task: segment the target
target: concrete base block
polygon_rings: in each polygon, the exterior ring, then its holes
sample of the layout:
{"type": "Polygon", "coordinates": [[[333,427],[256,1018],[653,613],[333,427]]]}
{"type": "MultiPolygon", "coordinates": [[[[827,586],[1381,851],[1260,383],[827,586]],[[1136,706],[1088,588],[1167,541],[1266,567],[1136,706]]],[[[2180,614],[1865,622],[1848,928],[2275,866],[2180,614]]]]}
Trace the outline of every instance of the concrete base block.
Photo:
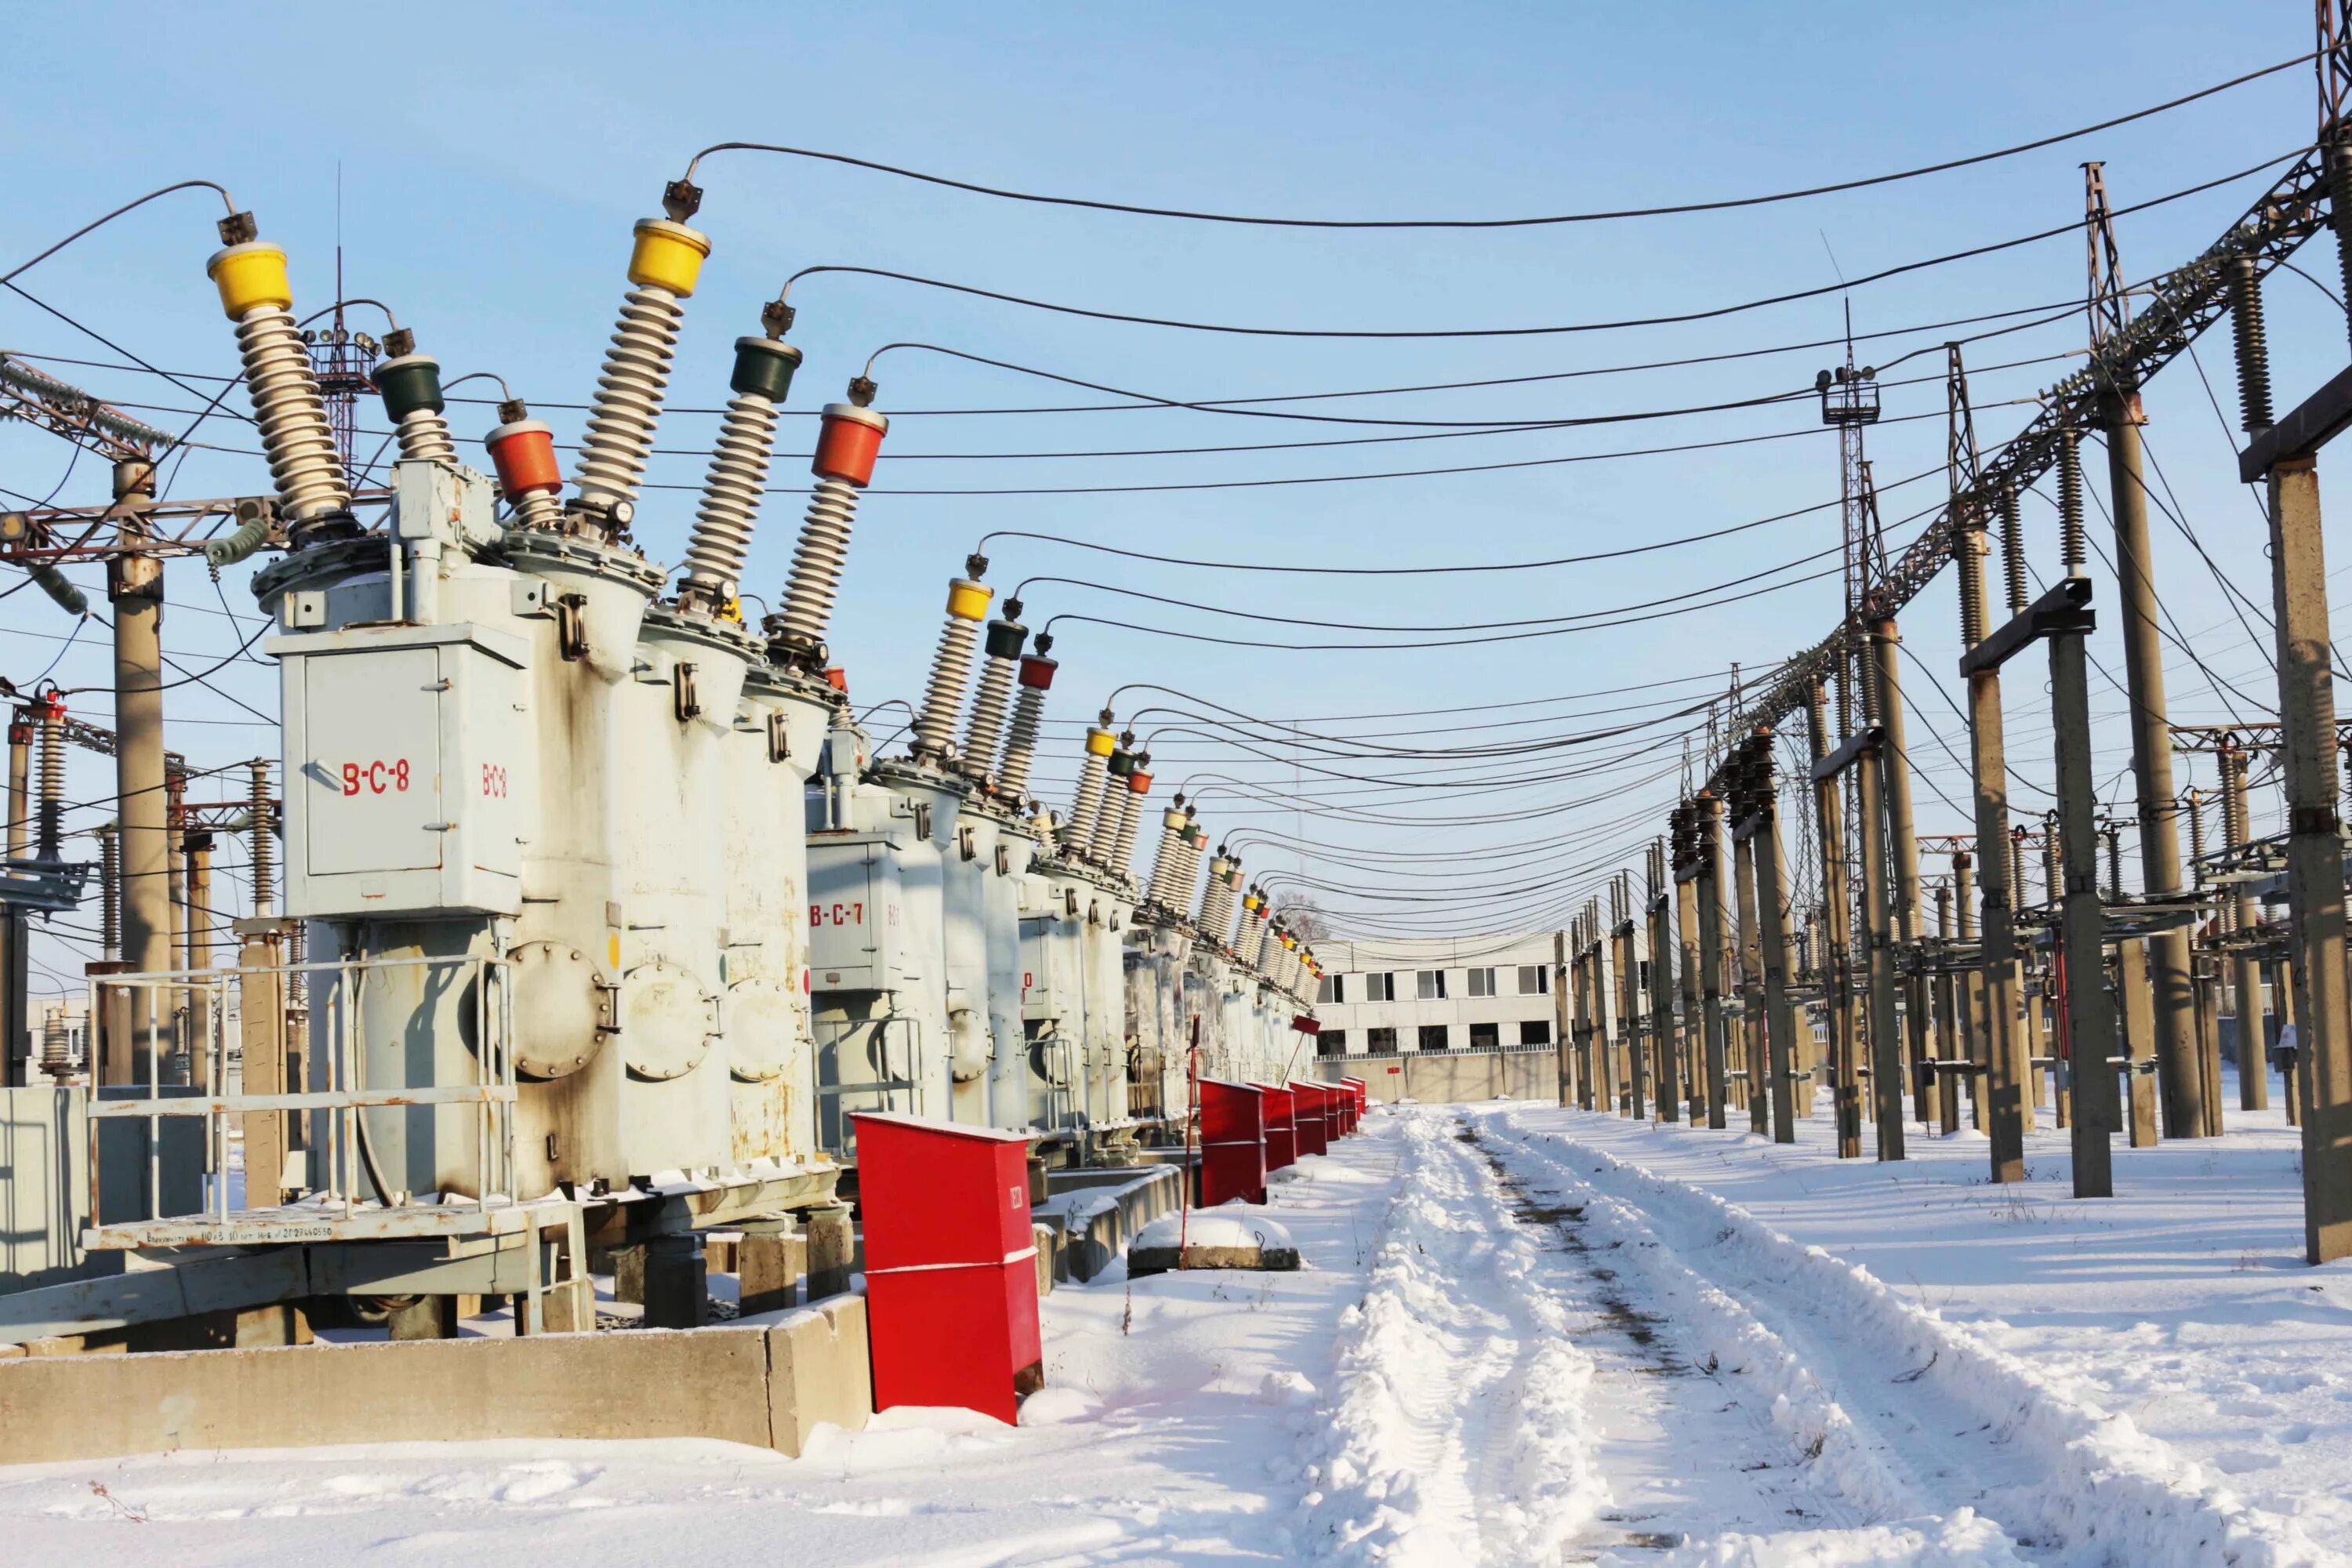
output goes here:
{"type": "Polygon", "coordinates": [[[457,1299],[454,1296],[419,1296],[412,1305],[392,1310],[386,1320],[391,1340],[397,1342],[455,1339],[457,1335],[457,1299]]]}
{"type": "Polygon", "coordinates": [[[772,1234],[746,1233],[738,1247],[740,1312],[745,1315],[785,1310],[796,1304],[801,1275],[800,1258],[805,1256],[805,1238],[780,1232],[772,1234]]]}
{"type": "Polygon", "coordinates": [[[855,1237],[849,1205],[836,1205],[809,1209],[805,1217],[806,1263],[809,1293],[812,1300],[846,1293],[853,1269],[855,1237]]]}
{"type": "Polygon", "coordinates": [[[1051,1293],[1059,1268],[1058,1257],[1059,1232],[1053,1226],[1043,1223],[1034,1223],[1033,1228],[1035,1249],[1035,1270],[1040,1298],[1051,1293]]]}
{"type": "Polygon", "coordinates": [[[680,1333],[581,1333],[515,1339],[437,1340],[140,1355],[26,1354],[0,1359],[0,1464],[43,1463],[186,1449],[272,1447],[409,1441],[689,1436],[718,1438],[800,1455],[818,1423],[862,1428],[872,1408],[865,1300],[841,1296],[770,1327],[717,1328],[680,1333]]]}
{"type": "Polygon", "coordinates": [[[1106,1269],[1126,1250],[1128,1241],[1153,1219],[1178,1207],[1183,1200],[1183,1177],[1177,1168],[1161,1165],[1146,1165],[1130,1169],[1090,1170],[1055,1173],[1053,1196],[1032,1212],[1034,1219],[1053,1228],[1055,1234],[1055,1279],[1087,1282],[1106,1269]]]}
{"type": "MultiPolygon", "coordinates": [[[[1227,1269],[1258,1271],[1296,1271],[1301,1268],[1300,1255],[1295,1247],[1208,1247],[1195,1246],[1183,1248],[1181,1265],[1184,1269],[1227,1269]]],[[[1129,1254],[1129,1274],[1130,1279],[1175,1270],[1179,1268],[1178,1248],[1171,1247],[1137,1247],[1129,1254]]]]}

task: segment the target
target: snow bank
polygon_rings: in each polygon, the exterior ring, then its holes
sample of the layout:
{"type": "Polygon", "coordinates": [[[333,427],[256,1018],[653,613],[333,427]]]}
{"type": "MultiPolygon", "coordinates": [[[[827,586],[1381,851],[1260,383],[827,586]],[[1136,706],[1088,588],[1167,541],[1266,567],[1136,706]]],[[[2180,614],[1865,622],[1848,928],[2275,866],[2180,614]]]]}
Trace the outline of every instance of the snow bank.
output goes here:
{"type": "Polygon", "coordinates": [[[1579,1158],[1570,1178],[1627,1202],[1606,1211],[1632,1231],[1651,1221],[1685,1252],[1704,1245],[1709,1258],[1769,1287],[1843,1339],[1869,1342],[1875,1358],[1900,1362],[1956,1409],[1971,1415],[2031,1461],[2038,1480],[2003,1489],[1999,1500],[2012,1530],[2092,1563],[2130,1563],[2135,1568],[2289,1568],[2343,1561],[2313,1543],[2300,1521],[2252,1506],[2202,1467],[2189,1462],[2124,1416],[2072,1398],[2027,1362],[1986,1344],[1980,1336],[1900,1297],[1868,1270],[1797,1241],[1734,1204],[1566,1134],[1530,1125],[1528,1111],[1509,1111],[1497,1120],[1531,1150],[1574,1148],[1579,1158]]]}
{"type": "Polygon", "coordinates": [[[1366,1297],[1342,1316],[1337,1349],[1337,1397],[1325,1431],[1308,1434],[1305,1538],[1349,1561],[1426,1563],[1450,1568],[1467,1562],[1549,1562],[1605,1502],[1584,1406],[1593,1363],[1569,1340],[1567,1314],[1538,1280],[1538,1253],[1522,1226],[1489,1225],[1494,1205],[1469,1201],[1491,1178],[1466,1151],[1430,1121],[1417,1119],[1402,1124],[1402,1182],[1382,1225],[1366,1297]]]}

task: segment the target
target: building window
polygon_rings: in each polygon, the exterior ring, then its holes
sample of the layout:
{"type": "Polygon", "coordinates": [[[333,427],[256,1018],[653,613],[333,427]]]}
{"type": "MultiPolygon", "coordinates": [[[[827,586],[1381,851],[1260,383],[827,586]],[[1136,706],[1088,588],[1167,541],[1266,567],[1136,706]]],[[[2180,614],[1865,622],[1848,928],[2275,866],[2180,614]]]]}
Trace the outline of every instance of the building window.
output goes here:
{"type": "Polygon", "coordinates": [[[1364,1001],[1371,1003],[1391,1003],[1395,1001],[1395,976],[1390,973],[1370,973],[1365,975],[1366,985],[1364,1001]]]}
{"type": "Polygon", "coordinates": [[[1347,1035],[1345,1031],[1326,1030],[1318,1035],[1318,1055],[1325,1057],[1344,1056],[1347,1052],[1347,1035]]]}
{"type": "Polygon", "coordinates": [[[1519,1045],[1524,1046],[1545,1046],[1551,1043],[1551,1027],[1549,1022],[1543,1020],[1525,1020],[1519,1024],[1519,1045]]]}
{"type": "Polygon", "coordinates": [[[1367,1030],[1367,1050],[1369,1054],[1395,1054],[1397,1047],[1396,1030],[1392,1027],[1374,1027],[1367,1030]]]}
{"type": "Polygon", "coordinates": [[[1523,995],[1548,994],[1549,973],[1547,965],[1518,965],[1518,994],[1523,995]]]}
{"type": "Polygon", "coordinates": [[[1418,1028],[1418,1048],[1423,1051],[1445,1051],[1448,1047],[1448,1027],[1443,1025],[1423,1025],[1418,1028]]]}
{"type": "Polygon", "coordinates": [[[1500,1049],[1499,1023],[1473,1023],[1469,1027],[1469,1047],[1473,1050],[1496,1050],[1500,1049]]]}
{"type": "Polygon", "coordinates": [[[1446,999],[1445,972],[1440,970],[1416,972],[1416,999],[1426,1001],[1446,999]]]}
{"type": "Polygon", "coordinates": [[[1474,998],[1492,997],[1496,994],[1496,970],[1491,967],[1472,968],[1467,971],[1467,996],[1474,998]]]}
{"type": "Polygon", "coordinates": [[[1317,1000],[1322,1003],[1344,1004],[1345,1000],[1343,982],[1344,976],[1338,974],[1326,974],[1319,979],[1317,1000]]]}

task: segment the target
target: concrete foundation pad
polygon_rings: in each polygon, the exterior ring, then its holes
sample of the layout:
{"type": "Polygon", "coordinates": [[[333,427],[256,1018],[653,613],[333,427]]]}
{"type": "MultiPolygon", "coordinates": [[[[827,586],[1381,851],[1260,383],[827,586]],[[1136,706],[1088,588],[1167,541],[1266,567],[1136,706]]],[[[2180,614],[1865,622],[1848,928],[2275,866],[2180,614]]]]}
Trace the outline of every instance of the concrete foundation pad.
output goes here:
{"type": "Polygon", "coordinates": [[[519,1339],[438,1340],[102,1356],[20,1356],[0,1361],[0,1465],[180,1450],[522,1438],[712,1437],[799,1455],[820,1422],[861,1429],[872,1412],[871,1374],[864,1298],[845,1294],[764,1325],[689,1331],[551,1334],[519,1339]]]}

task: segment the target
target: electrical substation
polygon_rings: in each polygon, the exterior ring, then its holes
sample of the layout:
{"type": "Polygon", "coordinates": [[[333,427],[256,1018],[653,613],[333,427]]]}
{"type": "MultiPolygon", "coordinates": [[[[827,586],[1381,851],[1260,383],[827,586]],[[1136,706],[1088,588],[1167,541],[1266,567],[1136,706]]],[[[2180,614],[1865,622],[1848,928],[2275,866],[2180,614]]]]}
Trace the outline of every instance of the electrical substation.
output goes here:
{"type": "MultiPolygon", "coordinates": [[[[395,1471],[409,1444],[737,1444],[846,1521],[1063,1506],[1096,1443],[1147,1480],[1101,1479],[1068,1535],[824,1537],[911,1561],[1183,1561],[1204,1540],[1285,1561],[2044,1563],[2326,1563],[2352,1550],[2352,1508],[2334,1496],[2352,1239],[2352,721],[2339,715],[2319,476],[2351,407],[2352,0],[2321,0],[2296,58],[2056,119],[2083,127],[1762,193],[1430,218],[1112,201],[1076,180],[982,183],[956,162],[744,140],[630,151],[676,171],[633,223],[583,221],[520,269],[594,270],[593,380],[565,392],[488,361],[511,324],[420,310],[328,270],[215,168],[10,246],[0,287],[116,357],[0,349],[0,455],[56,450],[65,479],[0,485],[0,591],[10,723],[0,928],[0,1496],[135,1457],[351,1448],[395,1471]],[[767,223],[780,170],[1031,222],[1318,244],[1541,245],[1887,194],[2043,153],[2068,160],[2065,223],[1850,272],[1820,226],[1835,283],[1667,312],[1437,328],[1510,314],[1395,293],[1392,319],[1333,328],[1008,286],[941,260],[791,254],[767,223]],[[1469,475],[1573,490],[1601,458],[1758,465],[1786,437],[1832,498],[1728,523],[1654,484],[1609,528],[1539,512],[1541,557],[1491,547],[1469,475]],[[968,483],[928,464],[1127,462],[1548,433],[1696,419],[1674,444],[1185,481],[968,483]],[[1091,369],[1058,331],[1394,356],[1529,342],[1557,358],[1474,379],[1416,364],[1347,388],[1212,397],[1150,362],[1091,369]],[[30,291],[142,226],[185,287],[139,310],[201,323],[226,374],[163,370],[30,291]],[[2135,135],[2291,81],[2317,87],[2290,150],[2221,177],[2120,175],[2135,135]],[[2055,300],[1887,327],[1872,286],[2052,241],[2055,300]],[[1003,419],[1189,419],[1218,444],[1003,450],[1003,419]],[[1355,508],[1312,550],[1192,534],[1327,484],[1355,508]],[[1519,418],[1533,384],[1673,372],[1706,392],[1519,418]],[[2193,384],[2231,448],[2198,479],[2152,409],[2193,384]],[[1050,390],[1038,402],[939,406],[917,365],[1050,390]],[[1759,347],[1733,334],[1745,311],[1838,311],[1828,334],[1759,347]],[[2126,254],[2138,214],[2204,225],[2186,253],[2126,254]],[[1588,333],[1720,332],[1609,360],[1588,333]],[[227,658],[191,652],[182,612],[226,623],[227,658]],[[1444,490],[1407,523],[1370,480],[1444,490]],[[1801,555],[1748,531],[1794,521],[1828,542],[1801,555]],[[730,247],[781,287],[741,289],[730,247]]],[[[669,1486],[704,1453],[636,1449],[669,1486]]]]}

